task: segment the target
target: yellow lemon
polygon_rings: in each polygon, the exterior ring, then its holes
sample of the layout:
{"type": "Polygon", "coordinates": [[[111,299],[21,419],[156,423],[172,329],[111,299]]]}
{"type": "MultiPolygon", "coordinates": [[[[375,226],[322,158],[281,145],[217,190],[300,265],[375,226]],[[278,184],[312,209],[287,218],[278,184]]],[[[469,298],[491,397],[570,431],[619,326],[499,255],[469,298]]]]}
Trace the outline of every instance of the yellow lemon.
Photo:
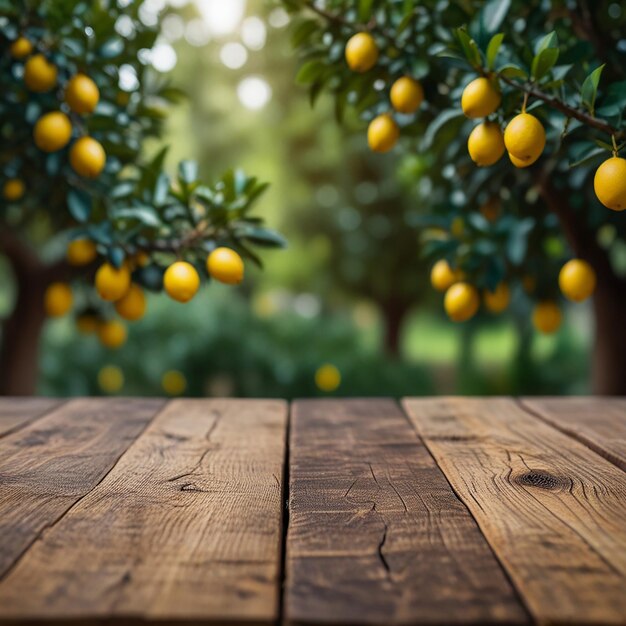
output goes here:
{"type": "Polygon", "coordinates": [[[544,301],[539,303],[533,308],[532,318],[532,322],[535,328],[540,332],[548,334],[556,332],[561,325],[562,317],[560,309],[556,303],[552,301],[544,301]]]}
{"type": "Polygon", "coordinates": [[[129,290],[131,283],[131,277],[130,272],[127,266],[123,264],[119,269],[109,263],[105,263],[96,271],[95,282],[95,286],[101,298],[107,301],[116,301],[123,297],[129,290]]]}
{"type": "Polygon", "coordinates": [[[71,78],[67,85],[65,93],[65,100],[71,109],[75,112],[81,114],[93,113],[98,103],[100,95],[98,87],[93,80],[84,74],[78,74],[71,78]]]}
{"type": "Polygon", "coordinates": [[[473,161],[479,166],[489,166],[494,164],[501,158],[505,151],[503,134],[498,123],[486,121],[473,128],[468,140],[468,151],[473,161]]]}
{"type": "Polygon", "coordinates": [[[207,270],[211,277],[220,282],[228,284],[238,284],[242,282],[244,274],[244,264],[240,255],[232,249],[224,247],[219,247],[211,252],[207,259],[207,270]]]}
{"type": "Polygon", "coordinates": [[[563,266],[559,274],[559,284],[561,291],[565,297],[574,302],[581,302],[588,298],[593,294],[596,284],[596,275],[594,270],[589,263],[581,259],[572,259],[563,266]]]}
{"type": "Polygon", "coordinates": [[[4,183],[2,191],[3,196],[6,200],[11,202],[21,199],[24,194],[25,190],[25,186],[23,182],[19,179],[9,179],[4,183]]]}
{"type": "Polygon", "coordinates": [[[514,164],[519,167],[518,163],[520,162],[528,165],[537,160],[544,150],[546,139],[545,131],[540,121],[533,115],[526,113],[521,113],[512,119],[506,127],[504,135],[504,140],[506,148],[514,164]],[[512,157],[516,157],[514,162],[512,157]]]}
{"type": "Polygon", "coordinates": [[[485,306],[491,313],[501,313],[508,307],[510,300],[510,291],[508,285],[504,282],[499,283],[494,291],[485,290],[483,295],[485,306]]]}
{"type": "Polygon", "coordinates": [[[91,137],[86,136],[79,139],[74,143],[70,150],[69,157],[72,168],[80,175],[87,178],[95,178],[99,176],[105,165],[106,161],[106,154],[101,144],[96,140],[91,137]]]}
{"type": "Polygon", "coordinates": [[[178,261],[169,266],[164,275],[164,289],[171,298],[180,302],[187,302],[193,298],[198,290],[200,285],[200,279],[197,271],[194,266],[187,262],[182,261],[178,261]]]}
{"type": "Polygon", "coordinates": [[[479,210],[482,215],[490,222],[495,222],[498,218],[500,214],[500,200],[495,196],[493,196],[483,204],[481,206],[479,210]]]}
{"type": "Polygon", "coordinates": [[[322,391],[327,392],[331,392],[337,389],[341,382],[341,374],[337,367],[331,364],[324,364],[318,368],[315,374],[315,382],[317,387],[322,391]]]}
{"type": "Polygon", "coordinates": [[[43,151],[48,152],[54,152],[60,150],[66,146],[70,140],[72,132],[72,126],[68,117],[63,113],[58,111],[45,114],[36,122],[34,129],[34,140],[37,147],[43,151]]]}
{"type": "Polygon", "coordinates": [[[92,262],[97,256],[97,251],[95,243],[93,241],[86,239],[77,239],[70,242],[68,245],[66,253],[66,257],[70,265],[79,266],[86,265],[92,262]]]}
{"type": "Polygon", "coordinates": [[[615,156],[603,162],[596,172],[594,179],[594,187],[596,195],[602,204],[608,208],[615,211],[622,211],[626,209],[626,159],[615,156]]]}
{"type": "Polygon", "coordinates": [[[391,150],[395,145],[399,137],[399,129],[396,123],[389,114],[382,114],[373,119],[369,124],[367,136],[370,149],[375,152],[385,153],[391,150]]]}
{"type": "Polygon", "coordinates": [[[99,320],[98,316],[92,313],[86,312],[79,315],[76,319],[76,325],[79,331],[83,334],[89,334],[97,332],[99,325],[99,320]]]}
{"type": "Polygon", "coordinates": [[[182,395],[187,387],[187,381],[184,375],[180,371],[174,370],[170,370],[162,375],[161,383],[163,389],[168,395],[175,396],[182,395]]]}
{"type": "Polygon", "coordinates": [[[121,322],[117,320],[108,320],[100,323],[98,329],[98,337],[102,345],[111,349],[116,349],[122,346],[127,341],[127,330],[125,325],[121,322]]]}
{"type": "Polygon", "coordinates": [[[523,161],[519,159],[512,154],[508,153],[509,158],[511,162],[515,167],[520,168],[524,168],[529,166],[536,162],[539,156],[533,159],[527,161],[523,161]]]}
{"type": "Polygon", "coordinates": [[[33,48],[32,43],[25,37],[22,36],[17,39],[11,44],[10,51],[12,56],[17,59],[21,59],[27,56],[32,52],[33,48]]]}
{"type": "Polygon", "coordinates": [[[73,301],[72,290],[68,284],[60,282],[55,282],[48,286],[44,295],[44,310],[49,317],[59,317],[65,315],[71,309],[73,301]]]}
{"type": "Polygon", "coordinates": [[[407,76],[397,79],[394,83],[390,91],[390,99],[393,107],[398,113],[410,114],[415,112],[420,106],[424,98],[424,94],[422,86],[419,82],[407,76]]]}
{"type": "Polygon", "coordinates": [[[361,32],[356,34],[350,38],[346,45],[345,52],[345,57],[348,65],[351,70],[361,73],[366,72],[372,68],[377,63],[379,52],[374,38],[368,33],[361,32]]]}
{"type": "Polygon", "coordinates": [[[56,85],[57,79],[57,69],[55,65],[47,60],[42,54],[37,54],[29,58],[25,64],[24,71],[24,80],[27,87],[32,91],[42,93],[50,90],[56,85]]]}
{"type": "Polygon", "coordinates": [[[132,256],[131,261],[135,267],[143,267],[147,266],[150,261],[150,255],[145,251],[139,251],[132,256]]]}
{"type": "Polygon", "coordinates": [[[463,217],[458,216],[453,219],[450,229],[450,232],[454,237],[459,239],[463,236],[465,229],[465,223],[463,217]]]}
{"type": "Polygon", "coordinates": [[[463,273],[459,270],[453,270],[445,259],[441,259],[434,264],[432,268],[430,277],[433,288],[438,291],[445,291],[455,283],[463,280],[463,273]]]}
{"type": "Polygon", "coordinates": [[[100,369],[98,376],[98,384],[102,391],[109,393],[117,393],[123,388],[124,382],[124,376],[122,371],[118,366],[108,365],[100,369]]]}
{"type": "Polygon", "coordinates": [[[501,94],[494,86],[490,80],[484,77],[480,77],[475,79],[466,86],[463,92],[461,104],[464,114],[470,118],[475,118],[486,117],[496,111],[501,101],[501,94]]]}
{"type": "Polygon", "coordinates": [[[446,312],[452,321],[461,322],[468,320],[475,315],[478,310],[480,301],[478,293],[475,287],[465,282],[458,282],[447,289],[444,299],[444,307],[446,312]]]}
{"type": "Polygon", "coordinates": [[[115,308],[118,314],[123,318],[129,321],[136,321],[140,319],[144,316],[146,309],[146,299],[143,291],[137,284],[131,284],[127,293],[121,298],[115,302],[115,308]]]}

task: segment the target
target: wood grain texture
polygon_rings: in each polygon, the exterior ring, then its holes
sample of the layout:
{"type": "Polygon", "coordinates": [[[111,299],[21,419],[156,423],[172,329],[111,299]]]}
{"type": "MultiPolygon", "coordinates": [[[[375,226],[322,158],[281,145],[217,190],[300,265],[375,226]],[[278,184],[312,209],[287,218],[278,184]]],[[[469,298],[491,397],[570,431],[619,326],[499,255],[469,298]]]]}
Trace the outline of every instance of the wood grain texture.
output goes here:
{"type": "Polygon", "coordinates": [[[511,399],[442,398],[405,400],[405,406],[414,425],[456,491],[467,505],[537,621],[541,623],[585,623],[626,624],[626,474],[572,438],[565,435],[525,411],[511,399]]]}
{"type": "Polygon", "coordinates": [[[0,439],[0,579],[45,528],[53,524],[102,479],[163,404],[163,400],[99,399],[79,399],[71,401],[14,433],[0,439]]]}
{"type": "Polygon", "coordinates": [[[435,623],[523,623],[528,618],[467,508],[459,501],[395,402],[388,400],[332,400],[326,401],[300,401],[293,404],[290,443],[290,494],[286,560],[285,615],[289,623],[350,623],[354,624],[435,623]]]}
{"type": "Polygon", "coordinates": [[[0,438],[12,433],[34,421],[61,404],[63,400],[48,398],[31,398],[9,397],[0,397],[0,438]]]}
{"type": "Polygon", "coordinates": [[[522,406],[563,432],[577,439],[626,472],[626,398],[618,398],[567,397],[569,398],[525,398],[521,400],[522,406]]]}
{"type": "Polygon", "coordinates": [[[271,623],[278,618],[283,470],[287,421],[286,404],[280,401],[212,400],[174,400],[161,412],[102,482],[41,536],[0,585],[0,605],[5,618],[33,620],[42,617],[88,622],[105,618],[127,622],[156,620],[160,623],[183,623],[233,621],[271,623]]]}

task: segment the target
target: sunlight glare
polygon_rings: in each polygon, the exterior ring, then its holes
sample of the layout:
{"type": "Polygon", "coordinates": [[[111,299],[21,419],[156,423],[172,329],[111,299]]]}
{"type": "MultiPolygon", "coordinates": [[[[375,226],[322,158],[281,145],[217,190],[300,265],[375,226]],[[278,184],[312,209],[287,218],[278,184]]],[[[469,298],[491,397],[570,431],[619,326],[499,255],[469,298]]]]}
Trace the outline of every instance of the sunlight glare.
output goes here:
{"type": "Polygon", "coordinates": [[[210,34],[214,36],[222,36],[230,34],[236,31],[244,15],[246,7],[246,0],[196,0],[196,4],[199,12],[209,28],[210,34]]]}

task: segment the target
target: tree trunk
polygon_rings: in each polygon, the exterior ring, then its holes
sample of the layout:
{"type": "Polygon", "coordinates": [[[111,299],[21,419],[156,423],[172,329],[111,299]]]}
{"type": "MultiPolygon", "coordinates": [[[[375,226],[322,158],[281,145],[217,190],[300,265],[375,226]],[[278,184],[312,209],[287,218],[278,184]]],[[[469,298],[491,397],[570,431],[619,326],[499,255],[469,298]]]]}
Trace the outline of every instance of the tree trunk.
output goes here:
{"type": "Polygon", "coordinates": [[[382,310],[384,321],[384,341],[385,351],[392,357],[400,357],[400,344],[402,325],[410,306],[401,300],[391,299],[382,304],[382,310]]]}
{"type": "Polygon", "coordinates": [[[40,336],[45,318],[43,303],[44,294],[48,281],[42,272],[31,272],[24,268],[14,265],[17,293],[16,303],[13,312],[4,323],[2,333],[2,344],[0,350],[0,395],[34,395],[37,386],[40,336]]]}
{"type": "Polygon", "coordinates": [[[626,283],[598,280],[598,284],[594,297],[595,329],[595,342],[593,358],[593,371],[592,375],[593,389],[596,394],[609,395],[626,395],[626,283]]]}
{"type": "Polygon", "coordinates": [[[545,179],[539,184],[542,195],[548,206],[558,217],[565,235],[575,255],[587,261],[594,268],[597,278],[597,286],[593,298],[595,321],[595,336],[592,375],[592,387],[595,394],[604,395],[626,395],[626,281],[615,274],[607,252],[598,245],[594,231],[586,225],[585,216],[576,214],[571,209],[564,194],[545,179]]]}

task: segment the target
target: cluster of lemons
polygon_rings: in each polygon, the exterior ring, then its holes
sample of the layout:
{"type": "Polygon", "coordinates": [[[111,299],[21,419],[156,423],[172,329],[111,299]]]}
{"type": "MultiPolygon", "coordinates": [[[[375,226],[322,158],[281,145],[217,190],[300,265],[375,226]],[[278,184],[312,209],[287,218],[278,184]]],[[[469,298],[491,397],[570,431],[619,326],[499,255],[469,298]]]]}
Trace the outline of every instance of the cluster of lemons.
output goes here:
{"type": "MultiPolygon", "coordinates": [[[[146,299],[142,288],[132,281],[132,272],[135,268],[146,265],[150,257],[144,252],[140,252],[127,260],[118,268],[107,262],[101,264],[95,275],[95,288],[102,300],[113,303],[119,317],[127,321],[138,321],[146,314],[146,299]]],[[[188,302],[194,297],[200,286],[200,277],[195,267],[186,261],[176,261],[166,269],[163,279],[163,286],[167,294],[173,299],[180,302],[188,302]]],[[[227,284],[239,284],[244,278],[244,263],[239,254],[230,248],[218,247],[207,256],[206,264],[209,275],[217,281],[227,284]]],[[[77,326],[82,333],[97,333],[99,340],[105,347],[113,349],[121,347],[127,340],[127,329],[123,322],[117,319],[103,320],[92,314],[83,314],[77,318],[77,326]]],[[[74,300],[71,286],[64,282],[55,282],[48,287],[44,296],[44,307],[47,315],[51,317],[61,317],[71,310],[74,300]]],[[[88,265],[97,258],[97,250],[95,244],[87,239],[76,239],[69,244],[67,250],[67,261],[74,266],[88,265]]]]}
{"type": "MultiPolygon", "coordinates": [[[[452,321],[461,322],[471,319],[479,310],[481,298],[478,289],[466,281],[464,273],[458,269],[453,269],[446,260],[439,260],[433,266],[431,272],[431,284],[438,291],[445,292],[444,301],[444,309],[452,321]]],[[[589,263],[582,259],[572,259],[563,265],[559,274],[559,287],[564,296],[572,302],[582,302],[593,294],[596,284],[596,275],[589,263]]],[[[532,314],[532,321],[535,328],[542,333],[553,333],[561,326],[562,314],[559,305],[554,300],[543,300],[535,305],[532,314]]],[[[500,282],[493,291],[485,290],[482,295],[485,309],[491,313],[498,314],[506,310],[509,304],[511,295],[509,285],[505,282],[500,282]]],[[[532,281],[525,281],[524,287],[532,289],[532,281]]]]}
{"type": "MultiPolygon", "coordinates": [[[[58,84],[58,71],[56,66],[41,53],[34,53],[33,43],[24,37],[20,37],[11,44],[11,55],[18,60],[24,60],[24,84],[29,91],[36,93],[51,92],[58,84]]],[[[35,124],[33,135],[35,145],[44,152],[49,153],[56,152],[63,149],[70,143],[73,132],[73,125],[68,114],[59,110],[46,113],[39,118],[35,124]]],[[[85,74],[79,73],[69,79],[63,89],[63,103],[75,117],[75,122],[80,125],[79,116],[90,114],[95,110],[100,98],[99,90],[95,82],[85,74]]],[[[69,161],[72,168],[77,174],[85,178],[97,178],[104,168],[106,161],[106,153],[100,142],[88,135],[84,135],[74,141],[69,152],[69,161]]],[[[25,191],[24,183],[18,177],[5,182],[3,186],[3,197],[10,201],[17,201],[22,197],[25,191]]]]}
{"type": "MultiPolygon", "coordinates": [[[[525,168],[536,162],[545,149],[546,135],[542,123],[533,115],[526,112],[526,100],[521,112],[510,121],[503,132],[498,122],[486,119],[498,110],[501,102],[501,94],[495,80],[482,76],[471,81],[464,89],[461,101],[462,110],[467,117],[473,119],[486,118],[473,129],[468,140],[468,150],[471,158],[480,167],[493,165],[507,152],[512,164],[518,168],[525,168]]],[[[626,159],[618,157],[616,146],[612,157],[603,162],[597,170],[594,179],[594,187],[597,197],[604,206],[615,211],[626,210],[626,159]]],[[[372,35],[361,31],[350,38],[345,46],[345,58],[351,70],[361,73],[367,72],[376,65],[379,55],[378,47],[372,35]]],[[[406,76],[395,81],[390,91],[390,100],[394,111],[405,114],[415,113],[425,97],[420,82],[406,76]]],[[[374,152],[386,152],[392,149],[398,141],[400,134],[398,125],[389,113],[384,113],[371,120],[368,129],[368,144],[374,152]]]]}

